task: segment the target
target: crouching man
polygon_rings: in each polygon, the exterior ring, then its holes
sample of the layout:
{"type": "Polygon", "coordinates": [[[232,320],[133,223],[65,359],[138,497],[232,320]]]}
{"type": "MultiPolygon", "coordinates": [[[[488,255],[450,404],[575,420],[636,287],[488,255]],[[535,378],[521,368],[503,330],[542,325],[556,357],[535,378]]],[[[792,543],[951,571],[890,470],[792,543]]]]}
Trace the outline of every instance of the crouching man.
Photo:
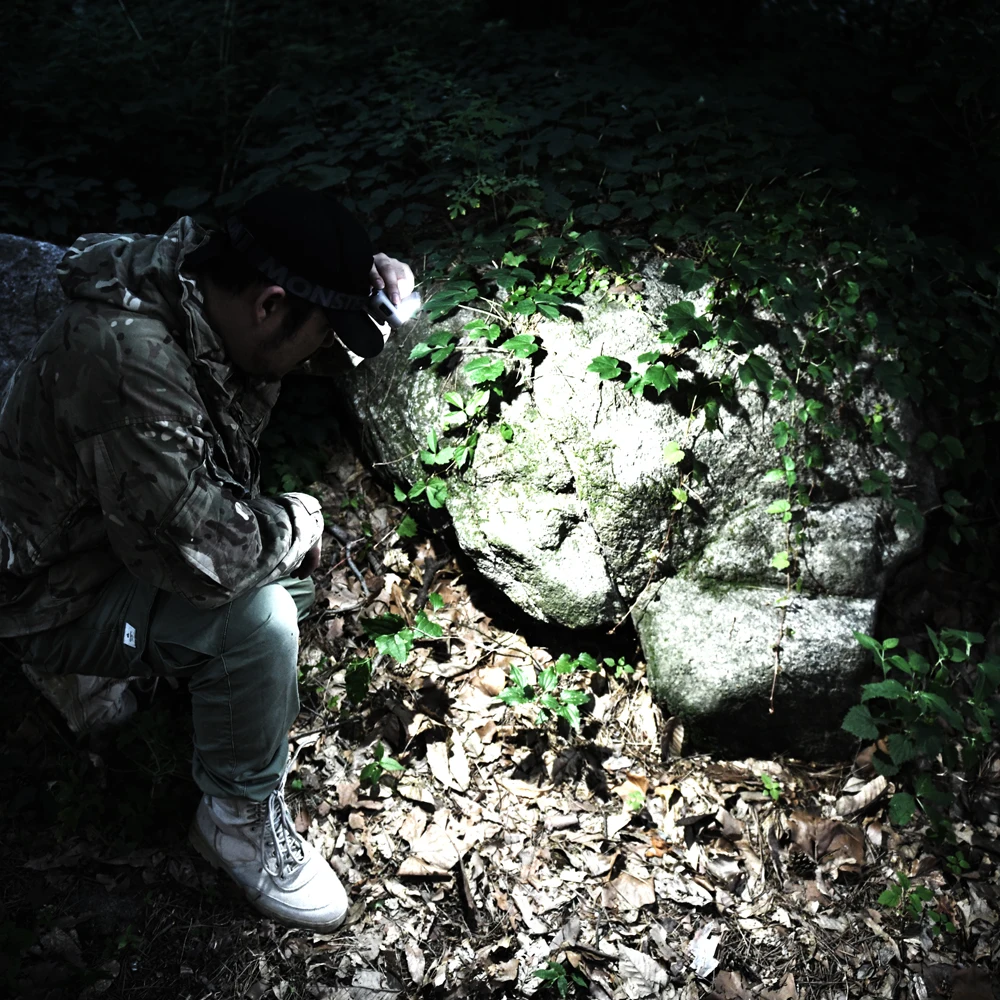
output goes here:
{"type": "Polygon", "coordinates": [[[283,187],[254,197],[217,233],[183,217],[162,236],[92,234],[80,237],[61,261],[58,274],[70,302],[15,373],[0,402],[0,638],[31,675],[73,694],[60,704],[75,729],[128,712],[128,678],[186,677],[191,692],[194,730],[193,774],[203,794],[191,828],[191,842],[210,862],[229,873],[261,913],[292,925],[328,932],[342,923],[348,907],[345,891],[329,864],[296,832],[283,796],[289,730],[297,714],[297,622],[314,598],[310,574],[319,563],[323,521],[318,501],[304,494],[260,496],[257,442],[277,398],[280,378],[335,338],[361,358],[378,354],[385,338],[365,309],[373,286],[397,302],[414,289],[410,267],[373,251],[363,228],[339,203],[321,193],[283,187]]]}

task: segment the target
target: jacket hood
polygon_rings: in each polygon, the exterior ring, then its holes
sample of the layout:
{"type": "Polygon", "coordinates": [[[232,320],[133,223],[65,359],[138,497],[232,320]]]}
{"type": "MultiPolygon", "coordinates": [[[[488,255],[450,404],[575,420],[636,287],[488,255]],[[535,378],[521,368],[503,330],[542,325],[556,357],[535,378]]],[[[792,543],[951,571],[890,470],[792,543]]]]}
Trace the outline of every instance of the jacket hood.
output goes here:
{"type": "Polygon", "coordinates": [[[195,279],[184,271],[185,258],[210,239],[210,232],[189,217],[182,217],[162,235],[130,235],[95,233],[80,236],[65,254],[57,268],[57,274],[68,299],[91,301],[159,320],[186,344],[188,353],[198,370],[215,384],[217,391],[230,399],[241,383],[261,383],[235,371],[227,355],[223,342],[206,318],[203,297],[195,279]]]}
{"type": "Polygon", "coordinates": [[[94,301],[163,320],[172,326],[182,323],[184,290],[178,278],[179,266],[184,257],[207,240],[210,234],[188,217],[183,217],[163,234],[146,236],[97,233],[82,235],[71,246],[56,269],[66,297],[94,301]]]}

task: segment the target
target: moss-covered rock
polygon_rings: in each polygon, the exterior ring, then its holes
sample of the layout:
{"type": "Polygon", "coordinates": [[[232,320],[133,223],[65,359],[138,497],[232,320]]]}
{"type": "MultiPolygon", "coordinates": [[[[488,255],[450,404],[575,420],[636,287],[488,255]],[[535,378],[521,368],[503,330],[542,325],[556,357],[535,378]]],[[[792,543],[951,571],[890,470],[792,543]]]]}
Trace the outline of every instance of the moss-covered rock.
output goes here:
{"type": "MultiPolygon", "coordinates": [[[[659,311],[685,297],[704,309],[704,298],[666,284],[647,268],[644,309],[586,296],[576,319],[542,319],[532,328],[544,348],[539,363],[522,365],[515,392],[508,393],[482,434],[472,467],[449,479],[449,509],[460,544],[485,576],[526,612],[542,621],[578,628],[610,626],[632,609],[655,690],[671,710],[710,726],[741,707],[767,705],[777,655],[777,701],[794,713],[807,712],[816,725],[832,725],[836,698],[852,689],[864,661],[851,632],[869,630],[890,568],[918,547],[919,534],[899,523],[892,502],[862,488],[871,467],[887,468],[893,484],[928,502],[933,494],[927,470],[875,453],[845,434],[823,441],[824,453],[799,471],[815,501],[790,523],[766,509],[789,492],[785,483],[764,478],[779,460],[771,432],[778,419],[801,428],[800,399],[780,402],[736,378],[740,357],[691,348],[672,357],[680,379],[677,390],[637,396],[587,370],[594,357],[604,354],[631,362],[658,342],[659,311]],[[735,388],[710,420],[698,396],[716,391],[728,379],[735,388]],[[774,565],[775,553],[791,550],[801,589],[788,591],[788,573],[774,565]],[[508,444],[496,430],[500,420],[514,432],[508,444]],[[682,482],[689,499],[679,506],[673,490],[682,482]],[[667,442],[676,442],[674,456],[665,454],[667,442]]],[[[420,318],[399,334],[382,356],[361,366],[340,382],[366,432],[372,457],[409,481],[427,474],[414,454],[428,427],[439,427],[446,408],[440,397],[451,388],[466,393],[461,365],[489,348],[482,342],[460,341],[461,359],[443,375],[407,361],[411,347],[432,333],[431,324],[420,318]]],[[[856,373],[852,400],[835,381],[823,404],[849,423],[856,408],[893,405],[875,393],[863,369],[856,373]]],[[[896,410],[896,425],[912,437],[917,432],[911,418],[896,410]]],[[[757,351],[779,370],[779,356],[760,347],[757,351]]],[[[467,315],[445,323],[459,335],[467,315]]]]}

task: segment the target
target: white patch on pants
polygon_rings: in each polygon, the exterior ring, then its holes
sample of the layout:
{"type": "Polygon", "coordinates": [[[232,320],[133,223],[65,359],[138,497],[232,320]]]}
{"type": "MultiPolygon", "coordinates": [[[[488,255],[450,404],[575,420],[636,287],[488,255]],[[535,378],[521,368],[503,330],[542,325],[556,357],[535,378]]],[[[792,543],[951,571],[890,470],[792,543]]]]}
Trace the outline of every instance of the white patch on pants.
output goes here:
{"type": "Polygon", "coordinates": [[[136,647],[136,637],[135,628],[130,624],[126,622],[125,624],[123,641],[125,645],[134,648],[136,647]]]}

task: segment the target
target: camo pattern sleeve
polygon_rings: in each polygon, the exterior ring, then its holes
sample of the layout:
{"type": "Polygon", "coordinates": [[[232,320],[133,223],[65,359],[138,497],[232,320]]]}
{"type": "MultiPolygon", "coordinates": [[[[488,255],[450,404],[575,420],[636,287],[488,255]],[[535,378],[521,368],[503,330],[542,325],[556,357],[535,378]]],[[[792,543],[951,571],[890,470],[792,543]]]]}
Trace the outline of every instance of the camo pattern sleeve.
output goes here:
{"type": "Polygon", "coordinates": [[[241,498],[239,487],[214,473],[210,440],[202,428],[162,418],[110,430],[78,442],[77,454],[93,479],[111,548],[127,569],[139,578],[176,593],[200,607],[216,607],[292,572],[321,536],[323,523],[318,500],[302,494],[241,498]]]}
{"type": "Polygon", "coordinates": [[[85,397],[71,393],[61,411],[74,425],[71,435],[79,465],[101,512],[108,542],[117,559],[136,577],[180,595],[201,607],[216,607],[293,571],[320,536],[324,526],[318,501],[299,493],[269,497],[251,493],[250,485],[235,475],[210,412],[203,406],[197,385],[173,353],[149,349],[155,342],[155,327],[150,323],[147,336],[134,336],[131,354],[119,356],[114,364],[92,363],[85,397]]]}

